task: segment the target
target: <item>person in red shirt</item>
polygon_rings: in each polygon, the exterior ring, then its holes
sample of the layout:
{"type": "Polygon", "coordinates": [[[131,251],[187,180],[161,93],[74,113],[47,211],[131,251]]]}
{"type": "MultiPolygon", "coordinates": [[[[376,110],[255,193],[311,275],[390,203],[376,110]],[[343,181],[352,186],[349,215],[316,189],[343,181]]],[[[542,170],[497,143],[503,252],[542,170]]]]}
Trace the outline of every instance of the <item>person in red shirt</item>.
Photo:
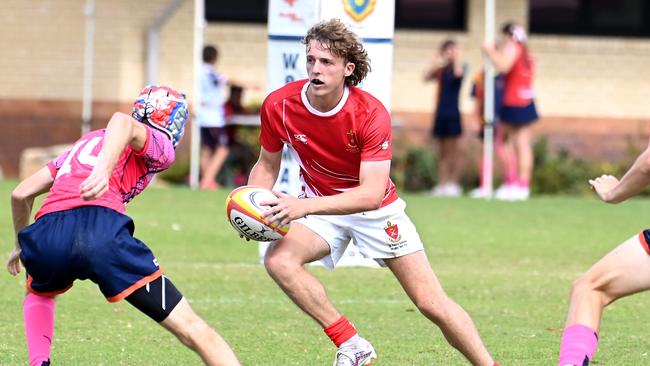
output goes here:
{"type": "Polygon", "coordinates": [[[126,204],[145,189],[155,174],[168,168],[175,161],[175,148],[182,137],[188,114],[188,104],[183,94],[166,86],[148,86],[142,90],[134,105],[132,116],[117,112],[112,116],[105,129],[92,131],[83,136],[68,150],[19,184],[12,192],[12,213],[16,238],[15,247],[7,262],[7,270],[14,276],[21,272],[20,263],[24,264],[27,274],[27,295],[24,301],[24,315],[30,366],[45,366],[50,364],[50,350],[54,324],[55,296],[68,290],[76,279],[89,279],[96,283],[108,302],[125,300],[179,338],[181,342],[197,353],[207,365],[239,365],[236,356],[226,342],[192,310],[188,302],[164,273],[150,249],[133,235],[135,228],[133,221],[125,214],[126,204]],[[33,222],[29,225],[34,198],[49,191],[33,222]]]}
{"type": "Polygon", "coordinates": [[[299,163],[303,189],[301,198],[275,192],[279,198],[260,203],[272,206],[265,214],[267,222],[282,225],[291,223],[288,234],[272,244],[265,255],[265,267],[272,278],[298,306],[319,324],[338,349],[333,365],[367,365],[377,356],[373,346],[358,334],[351,322],[337,310],[328,297],[322,284],[304,268],[304,264],[321,259],[330,268],[334,267],[351,240],[363,255],[389,267],[412,301],[425,316],[439,326],[445,336],[472,364],[490,366],[496,364],[485,347],[472,320],[462,308],[447,296],[432,270],[415,227],[405,213],[405,202],[399,198],[390,177],[392,133],[390,116],[384,106],[370,94],[356,87],[370,71],[369,59],[358,37],[338,19],[317,23],[307,33],[303,41],[306,46],[306,66],[309,79],[292,82],[273,92],[263,102],[261,114],[260,155],[250,174],[248,184],[272,189],[278,175],[284,145],[299,163]]]}
{"type": "Polygon", "coordinates": [[[506,147],[512,150],[517,161],[517,175],[515,181],[505,181],[503,186],[498,189],[495,194],[496,199],[511,200],[525,200],[529,198],[530,192],[530,183],[533,171],[532,124],[538,120],[538,116],[535,105],[532,83],[534,77],[535,65],[534,59],[526,44],[527,38],[526,33],[520,25],[508,21],[502,28],[503,45],[497,49],[492,42],[486,42],[483,47],[486,54],[491,60],[499,72],[505,74],[503,105],[500,113],[501,123],[505,137],[506,147]]]}
{"type": "MultiPolygon", "coordinates": [[[[502,74],[497,74],[494,78],[493,98],[494,103],[493,118],[493,143],[494,151],[501,175],[505,181],[515,181],[517,172],[516,163],[510,150],[504,148],[503,134],[499,116],[502,108],[502,100],[503,94],[504,78],[502,74]]],[[[484,130],[486,121],[484,115],[484,71],[482,70],[475,74],[471,91],[471,96],[474,100],[474,106],[469,125],[476,130],[482,146],[484,143],[484,130]]],[[[483,169],[484,162],[483,149],[481,145],[481,155],[478,166],[480,186],[470,192],[470,197],[475,198],[486,198],[488,194],[487,189],[486,175],[483,169]]]]}

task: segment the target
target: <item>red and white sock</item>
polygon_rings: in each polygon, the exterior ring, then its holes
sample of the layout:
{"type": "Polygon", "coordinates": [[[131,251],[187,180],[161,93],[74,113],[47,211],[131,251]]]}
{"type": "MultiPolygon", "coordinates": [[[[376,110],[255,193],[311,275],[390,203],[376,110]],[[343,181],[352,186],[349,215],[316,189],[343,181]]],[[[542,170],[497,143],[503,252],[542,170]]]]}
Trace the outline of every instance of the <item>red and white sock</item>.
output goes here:
{"type": "Polygon", "coordinates": [[[591,361],[597,349],[598,340],[598,336],[596,331],[589,327],[581,324],[575,324],[565,328],[563,334],[560,349],[559,361],[558,365],[561,366],[570,365],[583,366],[585,360],[591,361]]]}
{"type": "Polygon", "coordinates": [[[355,336],[357,336],[357,332],[354,326],[345,316],[341,316],[338,320],[324,328],[324,331],[328,337],[329,337],[336,347],[340,347],[341,345],[355,336]]]}
{"type": "Polygon", "coordinates": [[[24,307],[24,316],[26,339],[28,349],[30,366],[39,366],[44,362],[49,360],[54,326],[55,299],[40,296],[30,293],[25,297],[23,305],[24,307]]]}

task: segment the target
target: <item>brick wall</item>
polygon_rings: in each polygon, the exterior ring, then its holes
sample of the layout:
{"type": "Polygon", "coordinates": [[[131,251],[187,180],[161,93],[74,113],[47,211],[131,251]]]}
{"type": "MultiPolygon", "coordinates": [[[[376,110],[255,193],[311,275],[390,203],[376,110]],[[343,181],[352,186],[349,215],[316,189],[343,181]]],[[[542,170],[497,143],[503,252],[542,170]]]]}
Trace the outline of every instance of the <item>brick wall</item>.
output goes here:
{"type": "MultiPolygon", "coordinates": [[[[0,62],[3,72],[0,76],[0,98],[7,99],[71,100],[78,101],[82,96],[83,70],[85,35],[84,0],[43,0],[37,1],[5,0],[0,15],[0,30],[6,47],[0,62]]],[[[93,91],[95,99],[101,101],[124,101],[132,99],[145,83],[145,72],[146,30],[156,16],[160,14],[169,0],[152,0],[141,2],[122,0],[96,1],[95,49],[93,91]]],[[[160,73],[159,82],[172,84],[184,90],[191,91],[192,75],[193,1],[184,1],[180,8],[161,31],[160,73]]]]}
{"type": "MultiPolygon", "coordinates": [[[[544,115],[644,118],[650,117],[650,104],[646,101],[650,92],[650,69],[644,65],[650,57],[650,40],[627,38],[544,36],[532,35],[529,46],[537,60],[538,70],[535,83],[540,111],[544,115]]],[[[0,61],[3,70],[11,70],[0,75],[0,99],[24,99],[80,100],[82,88],[84,41],[84,0],[45,0],[34,2],[6,0],[0,15],[0,31],[11,48],[0,61]]],[[[137,9],[132,1],[116,0],[108,2],[96,1],[96,25],[93,97],[100,101],[128,101],[145,82],[146,29],[170,0],[154,0],[138,3],[137,9]]],[[[483,0],[468,0],[468,32],[442,32],[397,30],[394,42],[395,61],[394,65],[393,104],[395,110],[427,112],[433,105],[435,87],[421,81],[422,73],[441,41],[449,37],[457,39],[472,73],[480,69],[483,32],[483,0]]],[[[261,24],[210,23],[205,30],[206,42],[218,44],[221,50],[220,69],[234,77],[264,85],[266,80],[266,26],[261,24]]],[[[161,42],[159,82],[172,84],[191,94],[192,72],[193,2],[185,1],[161,32],[161,42]]],[[[497,24],[509,18],[527,24],[527,2],[515,0],[497,1],[497,24]]],[[[465,82],[461,107],[467,112],[472,107],[468,96],[469,82],[465,82]]],[[[247,99],[262,100],[265,91],[247,92],[247,99]]]]}

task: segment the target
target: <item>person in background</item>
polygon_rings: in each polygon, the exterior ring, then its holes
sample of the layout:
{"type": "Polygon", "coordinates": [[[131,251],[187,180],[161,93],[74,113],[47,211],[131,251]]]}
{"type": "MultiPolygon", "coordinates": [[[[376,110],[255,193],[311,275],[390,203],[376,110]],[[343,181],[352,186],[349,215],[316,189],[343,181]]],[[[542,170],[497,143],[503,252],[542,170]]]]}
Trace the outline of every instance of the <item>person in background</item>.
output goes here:
{"type": "Polygon", "coordinates": [[[229,152],[229,138],[226,128],[226,123],[224,113],[224,103],[223,88],[228,82],[228,77],[214,69],[218,58],[218,51],[216,47],[209,45],[204,47],[202,55],[203,61],[201,80],[201,89],[202,101],[200,106],[197,110],[197,120],[200,127],[201,139],[200,168],[201,172],[200,189],[205,190],[216,190],[219,186],[215,179],[224,164],[229,152]]]}
{"type": "Polygon", "coordinates": [[[256,159],[254,151],[246,142],[242,141],[238,133],[239,129],[238,123],[233,122],[237,116],[255,114],[256,112],[247,109],[242,103],[244,88],[238,85],[231,84],[228,98],[224,105],[224,114],[226,121],[226,127],[230,142],[230,154],[227,163],[231,173],[232,183],[236,188],[246,184],[248,175],[256,159]]]}
{"type": "Polygon", "coordinates": [[[527,35],[522,26],[512,22],[506,22],[502,28],[502,44],[497,48],[492,42],[486,42],[483,47],[485,53],[495,66],[497,70],[505,75],[505,81],[503,103],[500,116],[506,144],[505,148],[513,151],[517,164],[517,171],[516,178],[506,175],[504,183],[495,193],[496,199],[509,200],[527,200],[530,195],[530,185],[533,171],[532,124],[538,120],[532,86],[535,70],[534,58],[527,46],[527,35]]]}
{"type": "MultiPolygon", "coordinates": [[[[497,74],[494,78],[494,95],[493,130],[493,140],[494,154],[502,176],[516,176],[516,166],[513,154],[508,154],[508,150],[504,149],[503,132],[499,122],[503,96],[504,82],[504,78],[503,74],[497,74]]],[[[470,126],[475,129],[482,145],[484,142],[484,129],[486,121],[484,115],[484,70],[477,72],[473,79],[473,85],[471,91],[471,97],[475,100],[473,112],[470,121],[470,126]]],[[[487,198],[487,182],[485,181],[483,146],[481,146],[481,157],[479,160],[479,176],[480,186],[469,193],[470,197],[475,198],[487,198]]]]}
{"type": "Polygon", "coordinates": [[[460,51],[455,41],[447,40],[442,43],[439,51],[439,55],[435,55],[432,63],[424,74],[424,81],[434,81],[438,83],[438,89],[436,107],[432,134],[437,151],[438,159],[437,167],[438,183],[432,190],[432,195],[436,196],[457,197],[462,195],[462,189],[459,183],[462,170],[462,155],[460,151],[460,138],[462,133],[461,118],[459,107],[459,98],[460,90],[465,71],[465,67],[462,62],[460,51]]]}

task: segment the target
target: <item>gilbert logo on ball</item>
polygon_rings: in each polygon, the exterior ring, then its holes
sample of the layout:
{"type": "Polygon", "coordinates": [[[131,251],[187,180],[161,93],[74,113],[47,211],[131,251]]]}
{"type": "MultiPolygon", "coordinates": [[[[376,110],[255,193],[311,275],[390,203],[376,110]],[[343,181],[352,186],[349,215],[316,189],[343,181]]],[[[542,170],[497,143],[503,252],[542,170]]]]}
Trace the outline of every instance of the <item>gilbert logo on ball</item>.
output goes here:
{"type": "Polygon", "coordinates": [[[273,241],[282,238],[289,230],[288,226],[277,227],[265,224],[263,214],[270,207],[261,205],[260,202],[271,200],[277,198],[270,190],[256,186],[244,186],[235,189],[229,194],[226,200],[226,217],[237,232],[252,240],[259,241],[273,241]]]}

